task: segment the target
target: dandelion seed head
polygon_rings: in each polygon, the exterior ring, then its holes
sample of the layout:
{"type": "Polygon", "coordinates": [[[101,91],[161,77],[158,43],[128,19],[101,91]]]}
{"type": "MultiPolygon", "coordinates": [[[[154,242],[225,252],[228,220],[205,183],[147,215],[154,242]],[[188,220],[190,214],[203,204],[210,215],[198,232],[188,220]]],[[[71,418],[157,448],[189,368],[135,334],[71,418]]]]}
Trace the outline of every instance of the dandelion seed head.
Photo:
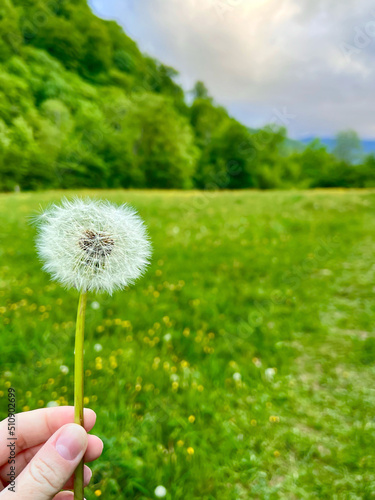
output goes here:
{"type": "Polygon", "coordinates": [[[154,493],[157,498],[164,498],[166,496],[167,492],[166,488],[164,486],[160,485],[158,486],[157,486],[154,493]]]}
{"type": "Polygon", "coordinates": [[[44,264],[44,268],[53,278],[69,288],[74,287],[81,291],[112,292],[130,285],[141,276],[148,265],[151,254],[151,247],[145,226],[142,220],[132,208],[127,205],[118,206],[107,201],[76,198],[71,201],[64,199],[61,205],[52,205],[37,218],[39,233],[37,240],[37,247],[39,255],[44,264]]]}

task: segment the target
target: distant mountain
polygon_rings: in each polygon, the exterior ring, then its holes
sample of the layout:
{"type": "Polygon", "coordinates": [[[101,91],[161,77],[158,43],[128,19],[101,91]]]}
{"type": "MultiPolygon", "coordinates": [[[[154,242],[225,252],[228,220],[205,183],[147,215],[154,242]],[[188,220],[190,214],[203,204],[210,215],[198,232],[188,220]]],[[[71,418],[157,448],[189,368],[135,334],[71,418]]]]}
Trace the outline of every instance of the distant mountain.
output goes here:
{"type": "MultiPolygon", "coordinates": [[[[364,140],[362,141],[363,149],[364,153],[367,154],[375,153],[375,140],[364,140]]],[[[321,143],[325,145],[329,151],[333,151],[333,150],[335,146],[335,138],[332,138],[326,137],[324,138],[319,138],[321,142],[321,143]]],[[[306,145],[312,141],[317,138],[312,136],[308,137],[301,139],[300,138],[300,142],[306,145]]]]}

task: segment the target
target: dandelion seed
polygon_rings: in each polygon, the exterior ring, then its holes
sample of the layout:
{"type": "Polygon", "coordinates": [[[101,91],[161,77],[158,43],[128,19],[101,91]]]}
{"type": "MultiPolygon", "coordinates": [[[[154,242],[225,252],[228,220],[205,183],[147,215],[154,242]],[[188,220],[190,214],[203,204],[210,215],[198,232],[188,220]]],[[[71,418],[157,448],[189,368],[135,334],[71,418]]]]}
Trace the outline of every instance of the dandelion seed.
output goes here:
{"type": "Polygon", "coordinates": [[[96,301],[93,301],[91,304],[91,308],[94,310],[98,310],[100,307],[100,303],[96,301]]]}
{"type": "Polygon", "coordinates": [[[64,374],[65,374],[65,375],[69,373],[69,368],[65,365],[61,365],[60,367],[60,371],[64,374]]]}

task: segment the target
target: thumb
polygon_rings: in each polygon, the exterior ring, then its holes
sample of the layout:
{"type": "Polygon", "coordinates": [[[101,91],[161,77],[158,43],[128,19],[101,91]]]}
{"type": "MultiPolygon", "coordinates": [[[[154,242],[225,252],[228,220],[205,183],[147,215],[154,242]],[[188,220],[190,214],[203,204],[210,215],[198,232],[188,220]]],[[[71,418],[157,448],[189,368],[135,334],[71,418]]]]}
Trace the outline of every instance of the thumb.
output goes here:
{"type": "Polygon", "coordinates": [[[86,431],[80,426],[76,424],[67,424],[58,430],[46,443],[39,451],[15,481],[15,489],[16,495],[9,498],[27,500],[51,500],[62,489],[64,485],[74,472],[85,452],[88,444],[88,439],[86,431]]]}

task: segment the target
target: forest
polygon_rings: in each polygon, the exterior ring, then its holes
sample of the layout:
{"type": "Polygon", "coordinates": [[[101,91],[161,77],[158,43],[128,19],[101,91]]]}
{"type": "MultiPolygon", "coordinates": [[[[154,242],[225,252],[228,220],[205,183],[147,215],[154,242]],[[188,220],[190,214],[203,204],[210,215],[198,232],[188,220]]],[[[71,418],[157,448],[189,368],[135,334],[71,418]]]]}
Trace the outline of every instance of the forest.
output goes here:
{"type": "Polygon", "coordinates": [[[176,83],[177,71],[144,54],[116,22],[101,20],[92,13],[85,0],[3,0],[0,7],[0,191],[63,188],[113,188],[238,189],[246,188],[269,189],[332,187],[375,187],[375,156],[361,153],[361,143],[355,131],[343,131],[338,134],[335,149],[330,151],[317,139],[306,146],[288,139],[286,128],[274,123],[257,130],[250,129],[231,117],[225,108],[215,102],[203,82],[197,82],[192,91],[186,92],[176,83]]]}

